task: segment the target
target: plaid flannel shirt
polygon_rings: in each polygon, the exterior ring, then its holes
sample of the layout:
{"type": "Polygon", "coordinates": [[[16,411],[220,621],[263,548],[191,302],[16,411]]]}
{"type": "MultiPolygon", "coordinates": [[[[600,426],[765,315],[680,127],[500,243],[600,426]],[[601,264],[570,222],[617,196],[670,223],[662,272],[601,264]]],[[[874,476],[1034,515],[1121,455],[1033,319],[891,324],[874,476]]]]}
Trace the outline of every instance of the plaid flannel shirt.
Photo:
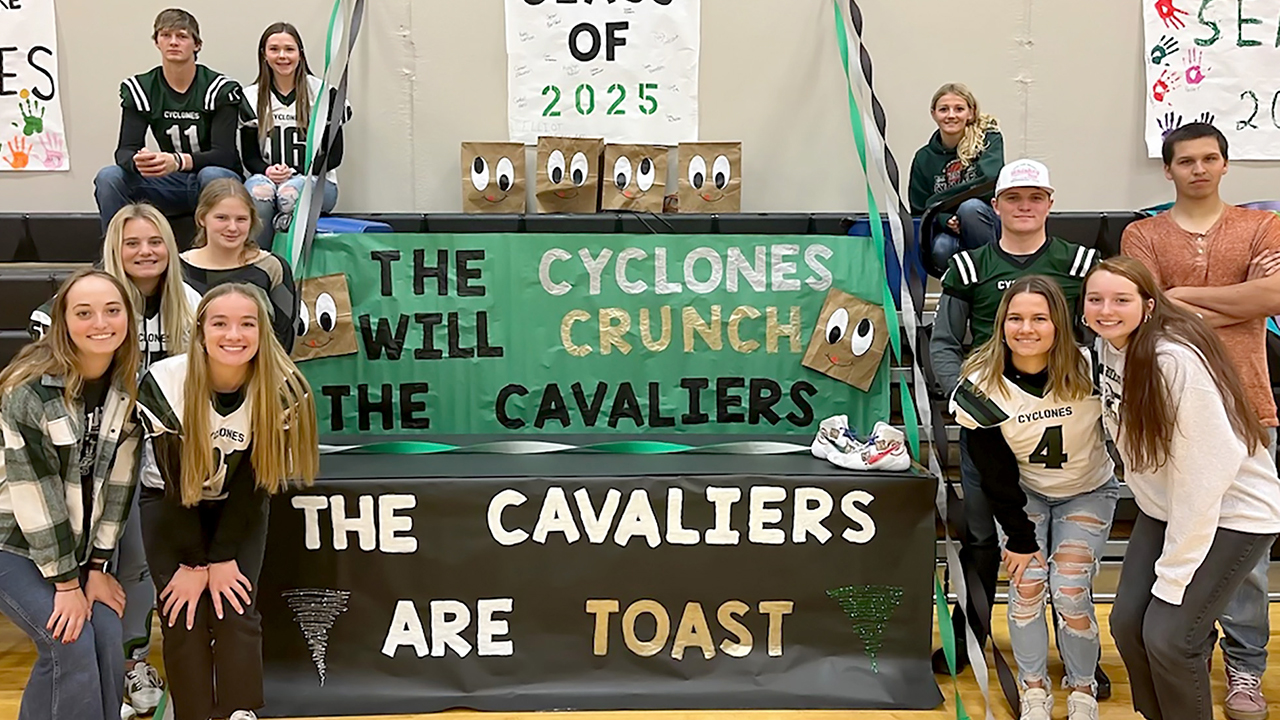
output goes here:
{"type": "Polygon", "coordinates": [[[84,516],[80,454],[84,430],[83,409],[78,401],[69,409],[63,397],[65,379],[47,375],[19,387],[0,400],[0,427],[4,443],[3,459],[0,463],[0,549],[32,560],[45,578],[55,583],[76,578],[81,565],[91,559],[110,559],[132,502],[141,433],[129,396],[114,386],[107,391],[92,475],[94,486],[90,539],[83,536],[84,516]]]}

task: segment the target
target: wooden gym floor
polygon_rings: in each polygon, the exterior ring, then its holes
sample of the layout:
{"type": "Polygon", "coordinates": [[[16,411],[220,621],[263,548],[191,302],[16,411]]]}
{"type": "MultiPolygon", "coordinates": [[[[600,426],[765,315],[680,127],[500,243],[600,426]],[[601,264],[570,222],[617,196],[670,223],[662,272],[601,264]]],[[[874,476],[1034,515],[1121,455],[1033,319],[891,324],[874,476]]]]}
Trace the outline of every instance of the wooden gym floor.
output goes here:
{"type": "MultiPolygon", "coordinates": [[[[949,677],[943,684],[943,694],[948,697],[947,705],[934,711],[914,712],[884,711],[733,711],[611,712],[555,713],[556,720],[715,720],[946,720],[955,717],[949,677]]],[[[11,720],[17,717],[21,696],[34,656],[34,647],[25,636],[4,618],[0,616],[0,720],[11,720]]],[[[1104,720],[1139,718],[1131,709],[1129,691],[1123,667],[1107,629],[1110,605],[1099,605],[1099,621],[1103,628],[1103,664],[1113,681],[1113,698],[1101,704],[1100,717],[1104,720]]],[[[489,713],[453,711],[431,715],[378,716],[384,720],[534,720],[547,714],[489,713]]],[[[960,691],[967,710],[973,720],[980,720],[984,715],[981,696],[970,671],[960,676],[960,691]]],[[[1273,669],[1264,680],[1264,691],[1269,700],[1272,717],[1280,719],[1280,670],[1273,669]]],[[[1015,718],[1004,705],[992,672],[992,693],[996,703],[995,715],[1002,720],[1015,718]]],[[[1213,678],[1215,699],[1220,703],[1225,695],[1225,683],[1221,670],[1216,670],[1213,678]]],[[[1280,637],[1280,603],[1271,608],[1272,641],[1280,637]]],[[[1008,648],[1007,624],[1000,620],[995,623],[997,640],[1003,650],[1008,648]]],[[[1054,717],[1065,715],[1065,700],[1060,689],[1054,717]]],[[[159,630],[157,625],[153,647],[159,665],[159,630]]],[[[1061,674],[1061,664],[1053,664],[1050,671],[1058,678],[1061,674]]],[[[998,619],[1004,617],[1004,606],[996,607],[998,619]]],[[[1214,663],[1215,668],[1223,668],[1220,656],[1214,663]]],[[[1225,718],[1219,706],[1214,718],[1225,718]]]]}

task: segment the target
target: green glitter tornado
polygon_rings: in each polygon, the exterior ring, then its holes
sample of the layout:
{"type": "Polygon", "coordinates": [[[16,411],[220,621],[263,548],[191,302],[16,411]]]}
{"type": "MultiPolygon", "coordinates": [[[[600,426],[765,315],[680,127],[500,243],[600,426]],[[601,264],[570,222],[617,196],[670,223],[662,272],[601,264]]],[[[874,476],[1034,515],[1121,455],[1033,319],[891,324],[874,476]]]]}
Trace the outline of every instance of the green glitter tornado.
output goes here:
{"type": "Polygon", "coordinates": [[[903,587],[880,585],[862,585],[858,586],[845,586],[825,591],[827,596],[835,600],[843,612],[851,621],[852,628],[862,641],[873,671],[878,673],[877,655],[882,646],[882,637],[888,623],[901,602],[904,592],[903,587]]]}

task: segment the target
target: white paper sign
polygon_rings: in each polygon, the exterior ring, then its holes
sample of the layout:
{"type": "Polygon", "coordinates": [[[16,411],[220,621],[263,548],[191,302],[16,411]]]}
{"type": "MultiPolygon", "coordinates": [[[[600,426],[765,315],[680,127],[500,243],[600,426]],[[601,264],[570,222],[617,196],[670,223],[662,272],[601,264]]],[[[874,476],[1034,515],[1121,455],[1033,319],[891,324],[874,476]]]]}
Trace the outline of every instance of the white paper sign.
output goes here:
{"type": "Polygon", "coordinates": [[[1231,160],[1280,159],[1280,0],[1144,0],[1145,47],[1142,55],[1146,66],[1146,115],[1145,138],[1150,158],[1159,157],[1164,134],[1188,122],[1211,122],[1229,138],[1231,160]]]}
{"type": "Polygon", "coordinates": [[[66,148],[58,72],[54,0],[0,0],[0,171],[69,171],[69,156],[66,148]]]}
{"type": "Polygon", "coordinates": [[[602,137],[611,143],[672,145],[697,139],[701,0],[506,0],[506,31],[508,56],[509,140],[533,145],[539,136],[602,137]]]}

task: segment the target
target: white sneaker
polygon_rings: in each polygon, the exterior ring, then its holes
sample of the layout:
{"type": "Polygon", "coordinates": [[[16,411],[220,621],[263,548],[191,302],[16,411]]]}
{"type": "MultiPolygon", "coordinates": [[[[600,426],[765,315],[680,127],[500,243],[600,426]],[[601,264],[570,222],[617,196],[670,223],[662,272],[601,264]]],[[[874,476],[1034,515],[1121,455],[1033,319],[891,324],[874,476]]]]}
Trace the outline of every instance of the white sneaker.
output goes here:
{"type": "Polygon", "coordinates": [[[124,698],[126,703],[132,707],[138,715],[146,715],[151,713],[158,705],[163,695],[163,682],[155,668],[144,662],[137,662],[133,669],[126,673],[124,698]]]}
{"type": "Polygon", "coordinates": [[[1053,705],[1053,696],[1044,688],[1027,688],[1022,691],[1020,720],[1051,720],[1051,713],[1053,705]]]}
{"type": "Polygon", "coordinates": [[[848,429],[848,419],[846,415],[835,415],[820,422],[818,431],[811,445],[811,454],[818,459],[828,460],[833,453],[846,453],[850,451],[852,446],[852,440],[849,436],[848,429]]]}
{"type": "Polygon", "coordinates": [[[1096,700],[1092,695],[1077,691],[1072,691],[1067,698],[1067,720],[1098,720],[1098,705],[1096,700]]]}
{"type": "Polygon", "coordinates": [[[228,720],[259,720],[253,711],[247,710],[237,710],[231,714],[228,720]]]}
{"type": "Polygon", "coordinates": [[[126,702],[122,704],[120,715],[121,720],[136,720],[138,713],[134,708],[126,702]]]}
{"type": "Polygon", "coordinates": [[[849,469],[861,471],[871,470],[897,472],[909,469],[912,461],[907,449],[906,438],[903,432],[884,422],[878,422],[868,443],[855,445],[849,452],[829,454],[827,459],[834,464],[849,469]]]}

